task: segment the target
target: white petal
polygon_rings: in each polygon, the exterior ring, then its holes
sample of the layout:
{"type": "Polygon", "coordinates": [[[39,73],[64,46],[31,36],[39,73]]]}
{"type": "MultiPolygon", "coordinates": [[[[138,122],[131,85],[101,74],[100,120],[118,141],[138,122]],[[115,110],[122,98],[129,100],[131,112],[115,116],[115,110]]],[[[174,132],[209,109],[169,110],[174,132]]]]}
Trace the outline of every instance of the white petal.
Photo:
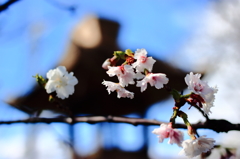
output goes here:
{"type": "Polygon", "coordinates": [[[54,81],[51,81],[51,80],[47,82],[45,86],[45,90],[46,88],[47,93],[51,93],[57,89],[55,89],[55,85],[54,81]]]}
{"type": "Polygon", "coordinates": [[[49,70],[46,75],[47,78],[50,79],[51,79],[54,73],[54,70],[49,70]]]}
{"type": "Polygon", "coordinates": [[[65,76],[63,75],[68,74],[66,70],[66,67],[62,66],[58,66],[56,69],[56,70],[59,74],[61,76],[65,76]]]}
{"type": "Polygon", "coordinates": [[[69,94],[68,93],[64,87],[61,87],[57,89],[56,88],[57,96],[58,97],[62,99],[68,98],[69,94]]]}

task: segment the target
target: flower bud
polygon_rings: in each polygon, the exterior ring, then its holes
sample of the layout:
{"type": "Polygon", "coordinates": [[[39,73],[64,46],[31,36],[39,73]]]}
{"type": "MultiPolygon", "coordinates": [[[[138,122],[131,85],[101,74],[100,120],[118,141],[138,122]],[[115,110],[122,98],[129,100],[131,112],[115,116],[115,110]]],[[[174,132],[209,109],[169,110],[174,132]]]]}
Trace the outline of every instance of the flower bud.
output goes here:
{"type": "Polygon", "coordinates": [[[108,66],[112,65],[111,64],[111,62],[109,58],[107,59],[106,59],[102,65],[102,68],[108,70],[108,66]]]}
{"type": "Polygon", "coordinates": [[[45,86],[47,82],[47,80],[42,77],[43,76],[37,74],[37,75],[32,77],[36,78],[37,83],[38,81],[39,86],[44,87],[45,87],[45,86]]]}
{"type": "Polygon", "coordinates": [[[51,95],[49,95],[49,102],[54,102],[55,100],[53,96],[51,95]]]}

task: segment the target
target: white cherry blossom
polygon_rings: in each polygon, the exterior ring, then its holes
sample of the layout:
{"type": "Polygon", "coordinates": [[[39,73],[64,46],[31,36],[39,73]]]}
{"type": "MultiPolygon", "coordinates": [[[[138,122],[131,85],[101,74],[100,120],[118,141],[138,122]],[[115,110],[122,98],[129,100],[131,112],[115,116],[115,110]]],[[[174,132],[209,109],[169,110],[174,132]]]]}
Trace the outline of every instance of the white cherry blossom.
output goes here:
{"type": "Polygon", "coordinates": [[[122,87],[128,86],[128,84],[135,84],[134,80],[135,76],[135,73],[132,67],[133,66],[127,65],[123,65],[125,66],[120,66],[114,67],[108,66],[108,69],[107,74],[111,77],[116,75],[118,78],[119,82],[122,87]]]}
{"type": "Polygon", "coordinates": [[[169,80],[168,79],[166,76],[166,74],[158,73],[148,73],[143,80],[139,81],[137,81],[137,85],[135,86],[140,87],[141,87],[141,92],[145,91],[147,87],[148,82],[151,86],[155,86],[158,90],[159,89],[163,88],[163,85],[168,83],[169,80]]]}
{"type": "Polygon", "coordinates": [[[77,78],[74,75],[73,77],[73,72],[69,73],[67,72],[65,67],[63,66],[59,66],[55,69],[51,70],[48,71],[46,75],[48,79],[48,81],[45,86],[47,93],[51,93],[55,91],[56,91],[58,97],[62,99],[68,98],[68,97],[74,93],[74,87],[78,82],[77,78]]]}
{"type": "Polygon", "coordinates": [[[109,94],[112,92],[116,91],[117,93],[117,97],[119,98],[123,97],[124,98],[128,97],[126,98],[131,98],[131,100],[134,96],[134,93],[131,92],[122,87],[119,83],[115,83],[110,81],[104,81],[101,83],[107,87],[107,90],[109,94]]]}
{"type": "Polygon", "coordinates": [[[156,128],[151,132],[155,134],[160,136],[157,137],[159,138],[159,142],[162,143],[165,138],[170,138],[168,142],[170,144],[176,143],[180,148],[183,140],[183,134],[184,136],[183,132],[177,129],[173,129],[171,125],[172,124],[164,124],[164,123],[160,125],[160,128],[156,128]]]}
{"type": "Polygon", "coordinates": [[[179,152],[180,156],[182,154],[185,154],[187,157],[192,158],[197,156],[210,150],[214,147],[215,140],[211,138],[206,138],[206,136],[202,136],[194,140],[187,140],[183,141],[182,145],[183,149],[179,152]]]}
{"type": "Polygon", "coordinates": [[[153,64],[157,61],[155,60],[151,57],[147,57],[147,51],[144,49],[138,49],[135,51],[134,58],[134,59],[138,60],[132,64],[133,68],[136,68],[136,71],[139,72],[144,72],[144,69],[147,69],[150,73],[152,70],[153,64]]]}
{"type": "Polygon", "coordinates": [[[203,106],[203,110],[208,116],[211,111],[210,112],[210,108],[213,107],[213,103],[215,99],[215,92],[216,94],[218,90],[216,86],[215,87],[211,87],[205,82],[200,80],[201,74],[196,74],[194,75],[191,71],[189,75],[188,73],[185,78],[185,81],[188,86],[188,90],[189,89],[194,93],[199,95],[204,99],[203,106]]]}

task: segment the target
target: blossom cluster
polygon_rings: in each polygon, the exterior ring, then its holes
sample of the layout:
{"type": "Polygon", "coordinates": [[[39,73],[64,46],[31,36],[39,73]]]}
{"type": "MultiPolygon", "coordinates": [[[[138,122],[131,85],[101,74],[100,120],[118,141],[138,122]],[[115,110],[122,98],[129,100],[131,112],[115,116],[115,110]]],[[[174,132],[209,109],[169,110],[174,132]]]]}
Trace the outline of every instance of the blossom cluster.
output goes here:
{"type": "MultiPolygon", "coordinates": [[[[113,82],[109,81],[103,81],[102,84],[106,86],[109,93],[109,94],[114,91],[116,91],[118,95],[116,96],[119,98],[123,97],[132,98],[134,97],[134,93],[127,90],[124,88],[127,87],[130,83],[131,85],[135,84],[135,80],[138,80],[136,86],[141,88],[141,92],[146,91],[147,87],[148,82],[151,86],[155,86],[158,90],[159,89],[163,88],[164,84],[168,84],[168,79],[165,74],[161,73],[153,73],[151,72],[154,64],[156,61],[151,57],[147,57],[147,51],[144,49],[137,49],[134,54],[131,52],[128,53],[127,57],[123,57],[126,59],[126,62],[119,66],[111,66],[111,63],[117,63],[114,61],[112,61],[108,59],[104,62],[103,67],[104,68],[108,70],[107,73],[110,77],[117,76],[119,81],[118,83],[113,82]]],[[[115,56],[121,56],[117,54],[116,54],[115,56]]]]}
{"type": "MultiPolygon", "coordinates": [[[[129,91],[125,89],[129,84],[132,85],[137,82],[136,86],[140,87],[141,93],[147,89],[147,85],[155,86],[155,88],[160,89],[164,87],[168,82],[169,80],[164,73],[151,73],[154,64],[156,61],[151,57],[147,57],[147,51],[144,49],[137,49],[134,53],[128,50],[125,52],[116,52],[122,54],[114,54],[114,59],[108,59],[104,62],[102,68],[107,69],[107,73],[110,77],[117,76],[119,81],[120,82],[103,81],[102,84],[106,86],[109,94],[112,92],[117,91],[117,98],[134,98],[134,93],[129,91]],[[115,65],[120,58],[118,56],[124,57],[126,61],[122,64],[118,66],[112,66],[113,63],[115,65]]],[[[213,103],[215,99],[215,94],[218,90],[216,86],[211,88],[205,81],[200,80],[201,74],[194,74],[191,72],[185,76],[185,81],[189,90],[191,90],[190,94],[184,96],[184,100],[193,106],[196,106],[202,109],[205,114],[209,115],[211,112],[210,108],[213,107],[213,103]]]]}
{"type": "MultiPolygon", "coordinates": [[[[159,128],[153,130],[152,133],[158,135],[160,144],[164,139],[169,138],[169,144],[177,144],[178,146],[183,148],[180,153],[192,158],[210,150],[214,147],[215,140],[204,136],[196,137],[196,133],[188,120],[188,115],[179,109],[187,103],[192,106],[197,107],[202,112],[204,116],[208,116],[211,112],[215,98],[215,95],[218,91],[217,87],[210,87],[207,82],[201,80],[201,74],[195,74],[191,72],[185,76],[185,81],[187,86],[191,93],[184,95],[178,92],[178,91],[167,86],[169,80],[165,73],[152,73],[153,66],[156,61],[152,57],[148,57],[146,49],[137,49],[134,53],[130,50],[122,51],[114,51],[114,56],[110,59],[108,59],[103,63],[102,67],[107,70],[106,73],[111,77],[115,76],[118,78],[118,82],[107,81],[103,80],[102,84],[106,86],[109,94],[112,92],[117,91],[117,98],[134,98],[134,93],[127,90],[126,86],[136,84],[136,87],[140,87],[140,91],[143,92],[147,89],[148,84],[153,87],[153,86],[157,89],[165,88],[173,97],[175,101],[175,105],[173,108],[173,113],[168,124],[162,123],[159,128]],[[175,129],[175,120],[177,117],[181,117],[188,129],[188,135],[192,138],[184,141],[184,134],[181,130],[175,129]],[[117,65],[119,60],[125,60],[121,65],[117,65]]],[[[36,75],[35,77],[40,85],[44,87],[47,93],[51,94],[56,91],[56,97],[63,99],[67,98],[74,93],[74,87],[78,82],[77,78],[73,74],[73,72],[68,73],[64,66],[59,66],[55,69],[49,70],[46,75],[47,79],[46,81],[42,76],[36,75]]]]}
{"type": "MultiPolygon", "coordinates": [[[[168,125],[166,124],[161,124],[159,128],[153,130],[152,133],[158,135],[159,141],[160,142],[161,142],[166,138],[170,138],[169,143],[171,144],[176,143],[178,146],[183,147],[179,154],[185,154],[187,157],[192,158],[197,156],[210,150],[214,147],[215,140],[211,138],[206,138],[206,136],[201,136],[198,138],[196,138],[191,126],[188,120],[187,121],[187,116],[183,116],[179,115],[184,119],[185,124],[187,125],[189,134],[191,138],[187,140],[183,141],[183,132],[180,131],[172,128],[172,124],[171,121],[168,125]]],[[[190,105],[198,106],[198,107],[202,108],[203,112],[208,115],[211,112],[210,109],[213,105],[213,103],[215,99],[215,94],[218,90],[216,86],[215,87],[211,87],[205,82],[200,79],[201,75],[202,74],[193,74],[191,71],[189,75],[188,73],[185,78],[185,81],[188,87],[188,89],[192,91],[189,95],[185,95],[184,98],[190,105]]]]}
{"type": "Polygon", "coordinates": [[[105,61],[102,66],[105,69],[107,69],[107,73],[110,77],[117,76],[119,82],[117,83],[103,80],[102,84],[106,86],[109,94],[112,92],[116,91],[118,98],[124,97],[130,98],[134,98],[134,93],[129,91],[124,88],[130,85],[134,85],[137,81],[136,87],[140,87],[141,93],[147,89],[147,85],[155,86],[158,89],[164,88],[171,93],[175,101],[175,107],[173,107],[173,114],[168,124],[161,124],[159,128],[153,130],[152,133],[158,135],[159,140],[160,144],[164,139],[169,138],[169,144],[176,144],[184,149],[178,154],[184,154],[190,158],[197,156],[212,149],[214,146],[215,140],[205,136],[201,136],[197,139],[195,132],[187,118],[187,115],[179,109],[187,103],[198,108],[202,111],[205,116],[209,115],[211,107],[212,107],[215,99],[215,94],[218,90],[216,86],[211,88],[206,82],[201,80],[201,74],[195,74],[191,72],[185,76],[185,81],[188,88],[191,92],[188,94],[184,95],[175,90],[168,87],[167,84],[169,80],[166,76],[166,74],[160,73],[151,73],[154,64],[156,61],[151,57],[147,57],[147,51],[144,49],[137,49],[134,54],[131,50],[126,50],[125,52],[117,51],[114,53],[114,57],[105,61]],[[175,119],[177,116],[181,117],[188,129],[188,133],[191,139],[183,140],[184,133],[179,130],[174,128],[175,119]],[[125,62],[118,66],[115,65],[121,59],[125,60],[125,62]]]}
{"type": "MultiPolygon", "coordinates": [[[[215,140],[211,138],[206,138],[206,136],[201,136],[198,138],[196,138],[191,126],[188,120],[187,121],[187,116],[183,116],[179,115],[184,119],[185,124],[187,125],[189,134],[191,138],[187,140],[183,141],[183,134],[181,131],[172,128],[172,124],[171,121],[168,125],[164,124],[161,124],[159,128],[153,130],[152,133],[158,135],[159,141],[160,142],[161,142],[166,138],[170,138],[169,143],[171,144],[176,143],[178,146],[183,147],[179,154],[185,154],[187,157],[192,158],[197,156],[210,150],[214,147],[215,140]]],[[[198,107],[202,108],[203,112],[208,115],[211,112],[210,109],[213,105],[213,103],[215,99],[215,94],[218,90],[216,86],[215,87],[211,87],[205,82],[200,79],[201,75],[202,74],[193,74],[191,71],[189,75],[188,73],[185,78],[185,81],[188,87],[188,89],[192,91],[189,95],[185,95],[184,98],[190,105],[198,106],[198,107]]]]}

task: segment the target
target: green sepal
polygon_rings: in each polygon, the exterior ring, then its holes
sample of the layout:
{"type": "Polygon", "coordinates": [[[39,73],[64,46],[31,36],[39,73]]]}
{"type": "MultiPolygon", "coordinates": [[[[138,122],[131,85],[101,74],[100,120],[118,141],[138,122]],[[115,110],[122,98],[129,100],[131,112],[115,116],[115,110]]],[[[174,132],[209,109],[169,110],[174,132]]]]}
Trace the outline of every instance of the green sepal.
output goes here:
{"type": "Polygon", "coordinates": [[[144,72],[144,73],[146,76],[149,72],[145,67],[144,72]]]}
{"type": "Polygon", "coordinates": [[[43,76],[37,74],[37,75],[32,77],[36,78],[36,80],[41,87],[45,87],[45,86],[47,82],[47,80],[42,77],[43,76]]]}

